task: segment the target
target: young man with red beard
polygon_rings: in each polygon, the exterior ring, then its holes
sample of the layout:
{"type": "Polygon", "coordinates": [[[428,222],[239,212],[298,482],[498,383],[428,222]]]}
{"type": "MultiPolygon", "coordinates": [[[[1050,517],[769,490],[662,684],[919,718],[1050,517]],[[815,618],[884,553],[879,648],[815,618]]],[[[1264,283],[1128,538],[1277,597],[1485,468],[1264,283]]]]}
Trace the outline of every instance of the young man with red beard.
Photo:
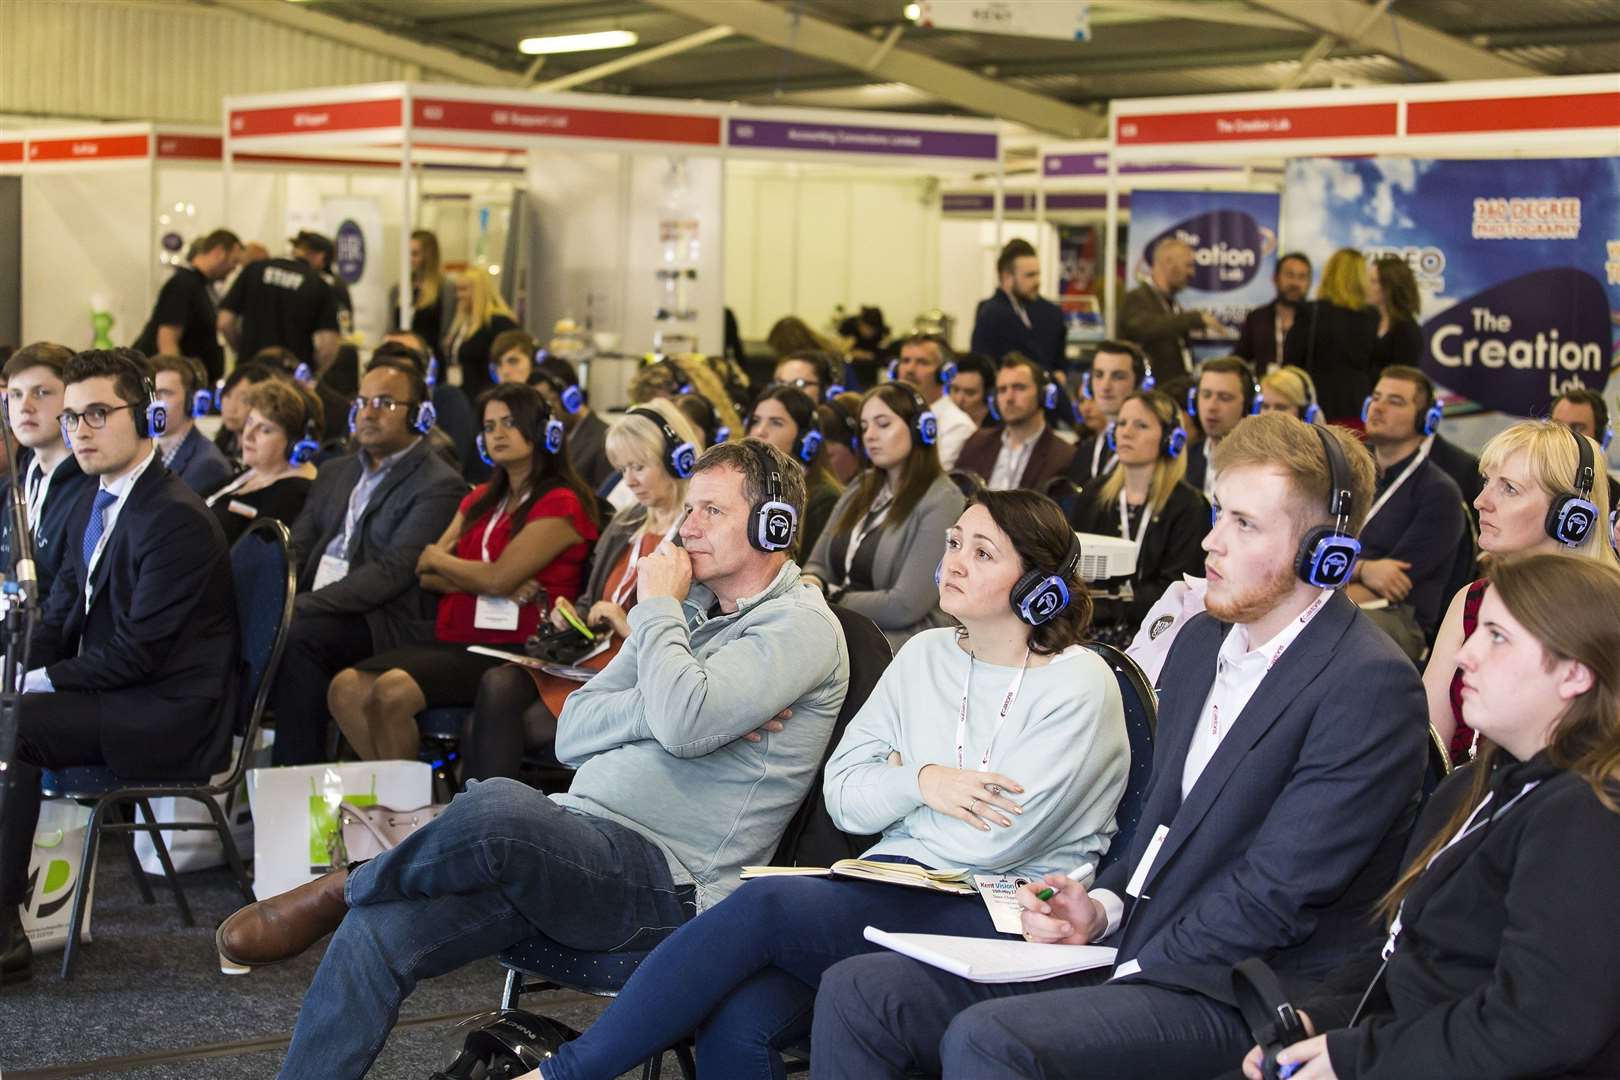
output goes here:
{"type": "Polygon", "coordinates": [[[1344,547],[1367,513],[1375,474],[1370,456],[1348,432],[1273,414],[1243,419],[1217,450],[1216,522],[1205,540],[1208,608],[1183,628],[1163,667],[1153,773],[1137,830],[1121,857],[1087,888],[1061,874],[1019,891],[1025,937],[1035,942],[1109,945],[1117,950],[1114,967],[1035,983],[977,984],[892,953],[841,961],[824,975],[814,1007],[813,1076],[900,1077],[915,1069],[950,1079],[987,1076],[1212,1076],[1235,1068],[1253,1041],[1231,994],[1231,966],[1254,955],[1265,958],[1291,994],[1377,943],[1367,931],[1367,912],[1393,881],[1415,806],[1424,763],[1425,712],[1422,686],[1411,663],[1336,587],[1350,577],[1344,547]]]}

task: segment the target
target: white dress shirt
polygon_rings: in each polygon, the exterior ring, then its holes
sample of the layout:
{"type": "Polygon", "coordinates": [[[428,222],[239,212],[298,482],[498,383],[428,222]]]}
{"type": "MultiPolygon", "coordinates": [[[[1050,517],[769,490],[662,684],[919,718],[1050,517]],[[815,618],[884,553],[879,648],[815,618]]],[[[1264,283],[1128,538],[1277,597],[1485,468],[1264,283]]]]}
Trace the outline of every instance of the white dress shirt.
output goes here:
{"type": "Polygon", "coordinates": [[[967,439],[978,430],[978,426],[969,415],[953,402],[948,394],[944,394],[929,406],[935,417],[938,427],[937,447],[942,468],[948,471],[954,467],[961,450],[967,439]]]}
{"type": "Polygon", "coordinates": [[[1216,475],[1212,461],[1213,445],[1217,440],[1210,438],[1206,438],[1200,443],[1206,464],[1202,487],[1205,499],[1213,504],[1216,475]]]}
{"type": "Polygon", "coordinates": [[[1034,447],[1046,429],[1043,418],[1040,427],[1020,444],[1013,444],[1010,430],[1004,428],[1000,437],[1000,448],[988,481],[988,488],[995,490],[1008,490],[1020,487],[1022,475],[1028,465],[1034,447]]]}

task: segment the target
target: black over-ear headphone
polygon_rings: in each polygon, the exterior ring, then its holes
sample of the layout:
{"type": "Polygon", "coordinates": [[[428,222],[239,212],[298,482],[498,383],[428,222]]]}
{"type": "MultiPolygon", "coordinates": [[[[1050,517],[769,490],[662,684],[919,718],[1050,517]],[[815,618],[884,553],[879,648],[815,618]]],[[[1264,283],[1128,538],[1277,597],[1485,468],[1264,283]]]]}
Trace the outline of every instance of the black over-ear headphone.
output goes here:
{"type": "Polygon", "coordinates": [[[1596,480],[1595,459],[1587,438],[1567,428],[1578,445],[1578,463],[1574,480],[1574,492],[1558,495],[1551,502],[1544,524],[1546,534],[1568,547],[1578,547],[1584,544],[1599,519],[1597,507],[1590,497],[1596,480]]]}
{"type": "Polygon", "coordinates": [[[761,440],[749,438],[741,441],[755,456],[762,468],[766,480],[763,500],[754,504],[751,508],[747,533],[750,545],[757,550],[769,553],[791,549],[797,532],[798,515],[794,507],[782,498],[782,476],[772,456],[761,440]]]}
{"type": "Polygon", "coordinates": [[[1069,605],[1072,599],[1069,580],[1078,576],[1082,551],[1078,536],[1071,532],[1068,548],[1059,567],[1052,571],[1033,566],[1023,574],[1015,584],[1009,596],[1010,605],[1022,621],[1032,626],[1040,626],[1059,616],[1069,605]]]}
{"type": "Polygon", "coordinates": [[[560,403],[565,412],[571,415],[577,414],[585,403],[583,390],[575,383],[571,383],[541,365],[550,357],[545,349],[540,349],[534,356],[531,369],[531,382],[544,382],[558,394],[560,403]]]}
{"type": "Polygon", "coordinates": [[[167,429],[168,406],[157,398],[154,384],[142,365],[130,356],[123,354],[123,349],[111,353],[135,375],[139,382],[143,399],[130,404],[137,437],[144,439],[161,437],[167,429]]]}
{"type": "MultiPolygon", "coordinates": [[[[553,416],[548,402],[535,391],[538,412],[535,427],[525,434],[531,443],[542,445],[549,455],[556,456],[563,448],[566,434],[563,424],[553,416]]],[[[494,466],[494,462],[487,452],[484,433],[481,429],[475,439],[478,454],[484,464],[494,466]]]]}
{"type": "Polygon", "coordinates": [[[1330,474],[1328,509],[1335,522],[1330,526],[1319,526],[1309,530],[1301,540],[1296,560],[1296,572],[1300,579],[1318,588],[1333,589],[1349,583],[1352,570],[1361,550],[1360,541],[1344,532],[1352,509],[1351,470],[1337,439],[1326,426],[1309,425],[1322,442],[1330,474]]]}
{"type": "MultiPolygon", "coordinates": [[[[1161,427],[1161,436],[1159,446],[1159,456],[1168,459],[1174,459],[1184,451],[1188,440],[1188,433],[1180,423],[1172,401],[1171,408],[1172,416],[1170,421],[1166,421],[1157,408],[1149,405],[1161,427]]],[[[1110,452],[1118,452],[1115,434],[1116,421],[1109,421],[1104,433],[1106,444],[1110,452]]],[[[1149,402],[1149,398],[1137,398],[1145,402],[1149,402]]],[[[1168,399],[1168,395],[1158,395],[1168,399]]]]}
{"type": "MultiPolygon", "coordinates": [[[[1244,386],[1245,402],[1245,415],[1259,415],[1263,401],[1263,396],[1260,386],[1247,362],[1241,360],[1242,366],[1242,373],[1237,373],[1244,386]]],[[[1205,370],[1201,369],[1188,390],[1186,405],[1188,415],[1194,418],[1198,417],[1197,406],[1199,387],[1205,370]]],[[[1214,372],[1220,375],[1220,369],[1214,372]]]]}
{"type": "Polygon", "coordinates": [[[661,461],[666,471],[675,479],[687,479],[692,475],[697,459],[697,452],[692,443],[683,440],[664,417],[655,410],[643,407],[636,407],[628,410],[626,416],[638,416],[651,422],[657,426],[664,438],[664,450],[661,461]]]}

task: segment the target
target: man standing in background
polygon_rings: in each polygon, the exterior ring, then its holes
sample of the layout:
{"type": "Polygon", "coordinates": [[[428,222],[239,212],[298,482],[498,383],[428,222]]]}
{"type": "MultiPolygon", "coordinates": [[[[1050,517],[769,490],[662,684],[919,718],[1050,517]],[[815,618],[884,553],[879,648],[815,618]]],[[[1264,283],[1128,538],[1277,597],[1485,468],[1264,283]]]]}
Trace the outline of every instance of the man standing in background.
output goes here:
{"type": "Polygon", "coordinates": [[[1126,294],[1121,305],[1118,329],[1119,336],[1139,344],[1148,355],[1159,382],[1166,383],[1188,374],[1194,364],[1188,335],[1196,331],[1206,331],[1223,337],[1228,333],[1214,316],[1204,311],[1184,311],[1174,297],[1191,279],[1194,267],[1194,252],[1185,241],[1173,237],[1161,241],[1153,248],[1151,277],[1126,294]]]}
{"type": "Polygon", "coordinates": [[[1312,279],[1312,269],[1308,256],[1294,251],[1279,257],[1273,277],[1277,293],[1272,302],[1252,310],[1246,318],[1233,353],[1249,361],[1257,375],[1263,375],[1272,367],[1281,363],[1283,341],[1292,325],[1299,306],[1306,298],[1312,279]]]}
{"type": "Polygon", "coordinates": [[[224,354],[217,337],[215,305],[209,289],[210,285],[227,277],[235,266],[242,250],[241,242],[234,232],[220,228],[197,241],[193,245],[187,265],[177,267],[163,286],[147,324],[132,346],[146,356],[181,355],[198,360],[206,370],[210,387],[224,376],[224,354]]]}
{"type": "Polygon", "coordinates": [[[969,351],[985,355],[998,364],[1008,353],[1017,352],[1033,359],[1048,371],[1059,372],[1066,370],[1066,329],[1060,307],[1038,295],[1040,273],[1038,256],[1032,245],[1023,239],[1013,239],[1003,247],[996,264],[999,281],[998,291],[978,305],[969,351]]]}

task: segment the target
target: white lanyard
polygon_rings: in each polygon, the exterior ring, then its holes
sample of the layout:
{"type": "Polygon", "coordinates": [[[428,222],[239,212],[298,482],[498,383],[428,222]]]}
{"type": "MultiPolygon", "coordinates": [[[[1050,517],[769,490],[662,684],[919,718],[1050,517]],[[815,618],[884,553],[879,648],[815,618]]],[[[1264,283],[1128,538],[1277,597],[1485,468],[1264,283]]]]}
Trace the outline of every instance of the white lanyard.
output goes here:
{"type": "Polygon", "coordinates": [[[34,457],[30,463],[27,479],[26,510],[28,526],[37,540],[44,506],[54,475],[55,470],[45,472],[38,458],[34,457]]]}
{"type": "Polygon", "coordinates": [[[1003,290],[1007,296],[1014,311],[1023,323],[1027,329],[1032,329],[1032,323],[1025,309],[1011,291],[1003,290]]]}
{"type": "Polygon", "coordinates": [[[1151,505],[1145,500],[1142,509],[1142,515],[1134,538],[1130,537],[1127,495],[1122,485],[1119,502],[1121,538],[1132,539],[1139,551],[1147,528],[1152,515],[1151,505]]]}
{"type": "Polygon", "coordinates": [[[490,546],[492,534],[496,526],[509,516],[503,508],[499,513],[492,512],[482,536],[481,543],[481,558],[484,563],[491,563],[490,546]]]}
{"type": "Polygon", "coordinates": [[[851,571],[860,544],[884,519],[893,500],[892,493],[885,489],[873,506],[852,531],[846,552],[844,572],[846,583],[851,571]]]}
{"type": "MultiPolygon", "coordinates": [[[[1461,830],[1431,856],[1425,866],[1425,874],[1444,852],[1464,839],[1478,828],[1484,828],[1491,822],[1505,814],[1513,805],[1532,791],[1541,781],[1537,780],[1529,783],[1485,821],[1475,827],[1475,822],[1479,815],[1489,804],[1494,793],[1489,793],[1469,816],[1461,830]]],[[[1403,900],[1392,923],[1388,937],[1382,951],[1382,957],[1386,962],[1391,957],[1402,929],[1403,900]]]]}
{"type": "MultiPolygon", "coordinates": [[[[648,533],[639,532],[631,540],[629,556],[624,574],[611,597],[611,602],[622,608],[626,599],[635,585],[637,573],[637,564],[642,554],[641,547],[648,533]]],[[[662,541],[670,541],[681,524],[681,516],[677,515],[676,519],[662,535],[662,541]]]]}
{"type": "Polygon", "coordinates": [[[224,487],[210,495],[206,499],[206,505],[212,507],[222,498],[234,493],[246,484],[254,474],[252,470],[248,470],[224,487]]]}
{"type": "MultiPolygon", "coordinates": [[[[1027,645],[1023,662],[1004,696],[997,721],[978,765],[978,771],[987,771],[992,748],[1019,692],[1026,673],[1031,652],[1027,645]]],[[[975,657],[970,653],[969,669],[965,680],[956,733],[956,761],[958,770],[964,768],[965,743],[969,700],[975,657]]]]}
{"type": "Polygon", "coordinates": [[[1432,435],[1426,439],[1409,464],[1373,503],[1361,526],[1364,534],[1366,526],[1392,496],[1426,460],[1432,446],[1432,435]]]}

